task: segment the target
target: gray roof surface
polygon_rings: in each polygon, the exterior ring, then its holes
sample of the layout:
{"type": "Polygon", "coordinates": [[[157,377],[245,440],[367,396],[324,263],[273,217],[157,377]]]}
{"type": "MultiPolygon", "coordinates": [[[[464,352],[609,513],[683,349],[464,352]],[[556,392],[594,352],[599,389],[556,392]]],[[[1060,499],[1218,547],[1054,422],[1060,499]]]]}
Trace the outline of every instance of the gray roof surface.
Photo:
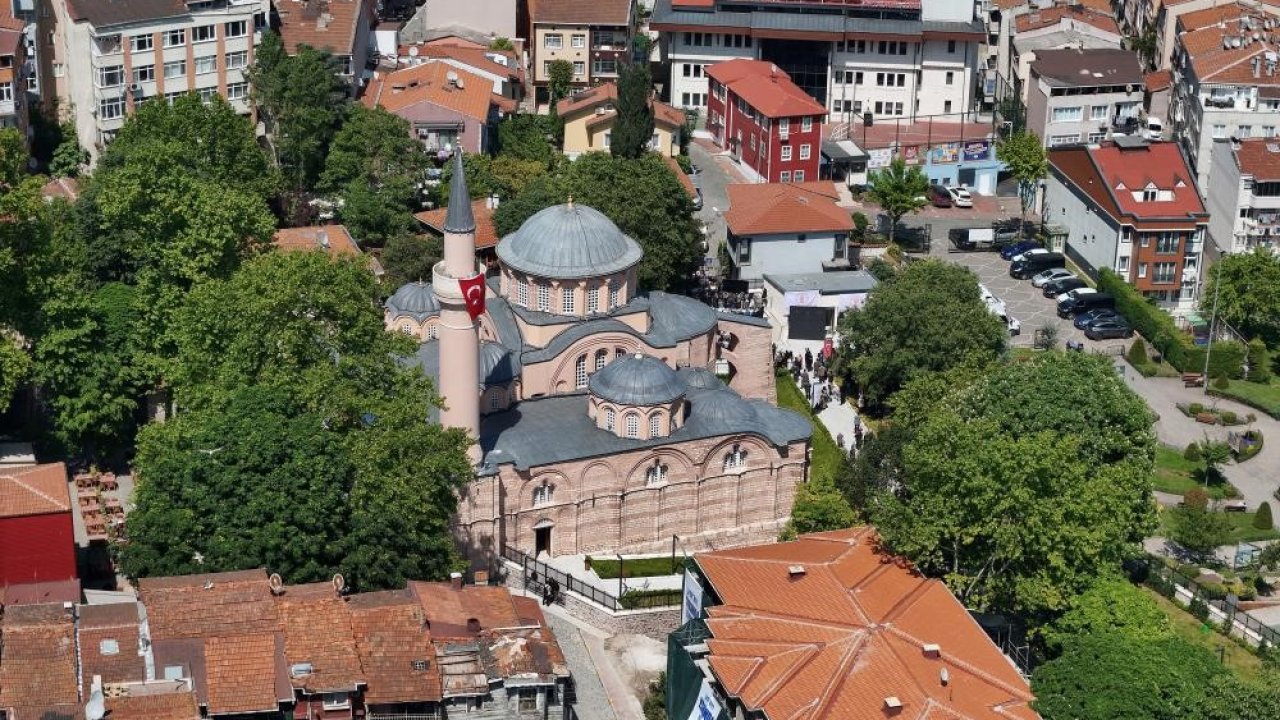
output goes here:
{"type": "Polygon", "coordinates": [[[822,273],[777,274],[766,273],[763,279],[783,292],[794,292],[816,290],[821,294],[830,295],[868,292],[878,284],[877,279],[865,270],[822,273]]]}
{"type": "Polygon", "coordinates": [[[459,149],[454,155],[453,171],[451,178],[449,200],[444,226],[445,232],[460,233],[475,232],[476,226],[471,206],[471,200],[467,186],[463,162],[463,152],[459,149]]]}
{"type": "MultiPolygon", "coordinates": [[[[567,316],[518,306],[513,304],[511,309],[525,322],[532,325],[552,325],[565,324],[567,316]]],[[[617,318],[635,314],[646,313],[650,311],[650,305],[648,299],[642,295],[633,298],[626,305],[604,312],[590,314],[586,316],[591,319],[608,318],[617,318]]]]}
{"type": "Polygon", "coordinates": [[[441,309],[438,299],[434,294],[432,284],[421,281],[415,281],[402,286],[384,302],[384,306],[394,314],[408,314],[419,320],[439,313],[441,309]]]}
{"type": "Polygon", "coordinates": [[[770,323],[766,318],[743,314],[730,310],[718,311],[718,317],[720,321],[760,327],[771,327],[770,323]]]}
{"type": "Polygon", "coordinates": [[[623,405],[648,406],[667,404],[684,395],[688,388],[677,372],[660,359],[640,353],[635,353],[614,360],[601,369],[590,375],[588,389],[594,396],[623,405]]]}
{"type": "Polygon", "coordinates": [[[689,389],[713,389],[725,387],[724,383],[709,369],[700,367],[687,366],[678,368],[677,372],[689,389]]]}
{"type": "Polygon", "coordinates": [[[1077,47],[1083,42],[1085,50],[1117,48],[1116,43],[1098,37],[1092,34],[1073,29],[1068,29],[1055,32],[1027,37],[1015,36],[1012,39],[1013,46],[1019,53],[1036,52],[1047,49],[1060,49],[1068,46],[1077,47]]]}
{"type": "Polygon", "coordinates": [[[1041,77],[1050,85],[1074,87],[1080,86],[1119,85],[1131,84],[1140,86],[1144,84],[1145,75],[1135,52],[1112,48],[1101,48],[1082,51],[1075,49],[1054,49],[1037,51],[1036,60],[1031,63],[1031,71],[1041,77]]]}
{"type": "Polygon", "coordinates": [[[117,24],[182,16],[189,13],[186,3],[181,0],[69,0],[68,4],[72,20],[85,20],[96,27],[100,27],[117,24]]]}
{"type": "MultiPolygon", "coordinates": [[[[646,298],[634,298],[633,303],[645,301],[650,315],[650,326],[647,334],[638,331],[628,324],[609,316],[579,321],[557,335],[542,348],[526,349],[522,356],[523,364],[531,364],[552,359],[578,340],[593,334],[607,332],[620,332],[643,340],[652,347],[672,347],[679,342],[704,334],[713,328],[719,319],[735,319],[742,316],[717,315],[716,310],[692,298],[652,290],[646,298]]],[[[512,311],[525,318],[531,313],[523,308],[511,307],[512,311]]]]}
{"type": "Polygon", "coordinates": [[[597,427],[588,414],[588,397],[584,392],[522,401],[512,410],[485,416],[481,419],[480,440],[483,462],[490,474],[501,464],[513,464],[520,470],[583,458],[605,456],[638,449],[666,446],[692,440],[740,434],[757,435],[777,446],[809,438],[813,427],[806,417],[792,411],[778,408],[762,400],[745,400],[729,389],[689,390],[690,413],[684,424],[666,437],[647,440],[621,438],[597,427]]]}
{"type": "Polygon", "coordinates": [[[496,251],[501,262],[515,270],[539,277],[558,279],[573,279],[611,275],[633,266],[641,260],[642,251],[638,243],[626,235],[604,215],[593,208],[577,204],[567,203],[543,209],[524,222],[519,229],[499,241],[496,251]]]}
{"type": "Polygon", "coordinates": [[[843,160],[869,157],[867,153],[857,146],[855,142],[848,140],[827,140],[822,143],[821,152],[829,158],[833,160],[843,160]]]}
{"type": "Polygon", "coordinates": [[[797,12],[793,9],[742,11],[731,11],[717,8],[711,11],[699,10],[675,10],[669,0],[656,0],[650,22],[651,25],[689,25],[709,27],[746,28],[757,30],[774,30],[831,33],[919,35],[926,31],[935,32],[986,34],[982,24],[976,21],[967,22],[924,21],[917,19],[893,19],[858,17],[850,17],[847,22],[839,13],[823,14],[797,12]]]}
{"type": "MultiPolygon", "coordinates": [[[[519,361],[509,349],[500,344],[486,341],[481,343],[479,354],[478,367],[482,384],[486,386],[505,384],[520,374],[521,368],[519,361]]],[[[405,365],[421,367],[426,375],[438,382],[440,369],[439,340],[431,340],[420,344],[414,354],[401,360],[405,365]]]]}

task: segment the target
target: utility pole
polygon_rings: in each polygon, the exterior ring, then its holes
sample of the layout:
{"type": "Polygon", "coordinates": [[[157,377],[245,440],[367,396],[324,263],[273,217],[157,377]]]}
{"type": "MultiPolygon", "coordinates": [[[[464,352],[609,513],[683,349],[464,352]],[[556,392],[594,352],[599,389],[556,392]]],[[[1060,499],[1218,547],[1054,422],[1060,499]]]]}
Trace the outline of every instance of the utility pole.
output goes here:
{"type": "Polygon", "coordinates": [[[1213,303],[1211,313],[1211,319],[1207,344],[1206,349],[1206,356],[1203,375],[1204,381],[1204,394],[1208,396],[1208,390],[1210,385],[1209,372],[1210,360],[1212,345],[1214,339],[1218,301],[1220,293],[1220,275],[1222,258],[1220,257],[1216,265],[1215,290],[1213,303]]]}

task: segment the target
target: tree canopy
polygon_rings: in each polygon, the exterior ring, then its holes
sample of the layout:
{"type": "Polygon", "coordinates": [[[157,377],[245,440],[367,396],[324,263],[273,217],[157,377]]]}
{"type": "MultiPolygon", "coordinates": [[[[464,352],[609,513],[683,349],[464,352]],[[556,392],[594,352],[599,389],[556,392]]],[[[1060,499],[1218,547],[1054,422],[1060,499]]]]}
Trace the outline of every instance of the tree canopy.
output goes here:
{"type": "Polygon", "coordinates": [[[1024,222],[1027,209],[1034,200],[1036,183],[1048,174],[1048,163],[1046,153],[1039,137],[1030,131],[1022,130],[997,143],[997,158],[1006,165],[1014,178],[1018,181],[1021,201],[1021,211],[1024,222]]]}
{"type": "Polygon", "coordinates": [[[652,91],[652,81],[647,63],[630,63],[621,68],[617,83],[617,113],[611,136],[610,151],[614,156],[632,159],[638,158],[649,151],[654,128],[654,112],[650,99],[652,91]]]}
{"type": "Polygon", "coordinates": [[[926,198],[930,187],[929,180],[919,166],[907,166],[902,158],[894,158],[888,167],[878,170],[872,171],[868,177],[867,196],[880,207],[890,220],[889,238],[892,243],[896,235],[896,226],[906,214],[916,212],[927,204],[926,198]]]}
{"type": "Polygon", "coordinates": [[[383,249],[380,260],[386,274],[383,279],[384,289],[389,293],[407,283],[420,280],[426,281],[432,277],[432,267],[443,258],[443,249],[441,240],[425,235],[400,235],[389,240],[383,249]]]}
{"type": "Polygon", "coordinates": [[[1084,592],[1072,599],[1070,609],[1043,630],[1042,635],[1045,646],[1055,655],[1073,638],[1088,634],[1103,633],[1120,633],[1140,640],[1153,641],[1172,636],[1172,630],[1167,616],[1163,613],[1150,593],[1121,578],[1101,578],[1084,592]]]}
{"type": "Polygon", "coordinates": [[[358,105],[353,107],[342,127],[332,139],[318,187],[325,192],[337,194],[343,200],[339,215],[352,234],[365,245],[382,246],[392,237],[412,229],[415,222],[412,216],[417,200],[417,183],[422,180],[428,161],[421,144],[411,136],[408,122],[380,108],[370,109],[358,105]]]}
{"type": "Polygon", "coordinates": [[[1216,309],[1217,317],[1248,337],[1261,337],[1269,347],[1280,347],[1280,258],[1268,250],[1259,248],[1251,252],[1226,255],[1218,259],[1207,275],[1205,288],[1200,297],[1201,306],[1204,311],[1211,313],[1216,309]]]}

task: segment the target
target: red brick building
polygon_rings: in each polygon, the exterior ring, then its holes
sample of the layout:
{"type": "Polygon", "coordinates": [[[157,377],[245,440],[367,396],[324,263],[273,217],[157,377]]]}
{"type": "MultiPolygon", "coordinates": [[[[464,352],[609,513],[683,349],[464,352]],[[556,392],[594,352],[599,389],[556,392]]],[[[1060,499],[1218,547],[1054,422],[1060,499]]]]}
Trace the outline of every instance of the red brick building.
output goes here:
{"type": "Polygon", "coordinates": [[[0,469],[0,587],[74,579],[77,575],[71,499],[65,466],[62,462],[0,469]]]}
{"type": "Polygon", "coordinates": [[[754,60],[737,59],[708,66],[706,73],[710,79],[707,103],[707,127],[719,147],[728,151],[751,173],[765,182],[801,182],[818,180],[823,123],[826,117],[825,108],[792,82],[788,75],[770,62],[754,60]]]}

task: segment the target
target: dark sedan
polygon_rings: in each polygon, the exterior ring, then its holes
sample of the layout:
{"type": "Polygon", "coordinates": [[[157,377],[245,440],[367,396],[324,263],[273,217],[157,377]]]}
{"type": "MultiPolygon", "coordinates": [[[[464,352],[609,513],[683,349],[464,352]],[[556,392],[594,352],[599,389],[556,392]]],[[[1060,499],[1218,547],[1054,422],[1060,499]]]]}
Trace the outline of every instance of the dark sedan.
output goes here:
{"type": "Polygon", "coordinates": [[[1084,329],[1085,336],[1092,340],[1111,339],[1122,338],[1127,339],[1132,337],[1134,333],[1131,327],[1121,319],[1105,320],[1094,323],[1084,329]]]}
{"type": "Polygon", "coordinates": [[[1005,247],[1000,250],[1000,255],[1003,260],[1011,260],[1016,256],[1021,254],[1029,250],[1039,247],[1037,242],[1025,240],[1005,247]]]}
{"type": "Polygon", "coordinates": [[[1044,297],[1053,298],[1064,293],[1087,286],[1086,282],[1077,277],[1070,277],[1050,282],[1043,286],[1042,292],[1044,297]]]}
{"type": "Polygon", "coordinates": [[[1099,308],[1079,314],[1075,317],[1073,321],[1074,326],[1078,329],[1083,329],[1097,322],[1104,321],[1118,320],[1122,322],[1126,322],[1125,318],[1113,309],[1105,308],[1099,308]]]}

